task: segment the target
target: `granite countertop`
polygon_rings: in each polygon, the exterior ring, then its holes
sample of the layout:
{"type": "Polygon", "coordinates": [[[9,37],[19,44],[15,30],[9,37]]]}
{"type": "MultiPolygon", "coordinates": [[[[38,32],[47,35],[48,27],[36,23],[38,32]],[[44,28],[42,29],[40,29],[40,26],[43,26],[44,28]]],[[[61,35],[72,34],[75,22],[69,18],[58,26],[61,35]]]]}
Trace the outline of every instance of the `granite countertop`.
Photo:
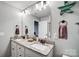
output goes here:
{"type": "Polygon", "coordinates": [[[14,39],[16,40],[12,39],[10,40],[15,42],[16,42],[16,43],[21,45],[27,48],[31,49],[44,55],[48,55],[51,50],[53,49],[54,45],[52,44],[46,44],[48,43],[42,44],[37,41],[29,42],[28,43],[27,39],[14,39]]]}

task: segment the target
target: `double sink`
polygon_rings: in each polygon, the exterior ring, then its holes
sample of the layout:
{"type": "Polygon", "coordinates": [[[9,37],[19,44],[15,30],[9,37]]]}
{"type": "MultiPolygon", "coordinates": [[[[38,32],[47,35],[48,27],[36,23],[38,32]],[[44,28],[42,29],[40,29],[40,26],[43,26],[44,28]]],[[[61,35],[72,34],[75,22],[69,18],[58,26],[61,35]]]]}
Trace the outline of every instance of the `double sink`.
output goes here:
{"type": "Polygon", "coordinates": [[[39,50],[43,50],[43,51],[47,49],[49,46],[50,48],[50,46],[46,44],[42,44],[39,42],[38,41],[28,42],[26,38],[26,40],[22,39],[16,39],[16,42],[21,43],[24,45],[30,45],[30,46],[39,50]]]}
{"type": "Polygon", "coordinates": [[[27,48],[31,49],[40,53],[44,55],[45,55],[49,54],[51,50],[53,50],[54,45],[52,44],[47,43],[43,44],[38,41],[28,42],[28,39],[14,39],[16,40],[12,40],[19,44],[27,48]]]}

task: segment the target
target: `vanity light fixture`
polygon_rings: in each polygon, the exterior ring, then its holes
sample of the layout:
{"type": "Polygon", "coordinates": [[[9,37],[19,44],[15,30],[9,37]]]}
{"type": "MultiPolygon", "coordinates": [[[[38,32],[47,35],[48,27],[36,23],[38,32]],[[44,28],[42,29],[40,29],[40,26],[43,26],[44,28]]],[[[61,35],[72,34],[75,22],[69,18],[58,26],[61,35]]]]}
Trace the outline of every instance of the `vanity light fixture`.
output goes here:
{"type": "MultiPolygon", "coordinates": [[[[43,9],[47,9],[46,8],[49,4],[49,2],[47,1],[40,1],[40,2],[35,4],[34,7],[37,9],[35,10],[42,11],[43,9]]],[[[25,15],[23,14],[30,15],[31,14],[31,10],[34,8],[29,8],[31,7],[27,8],[26,8],[19,13],[20,16],[25,15]]]]}
{"type": "Polygon", "coordinates": [[[20,12],[17,14],[20,16],[26,15],[29,15],[31,10],[24,10],[20,12]]]}
{"type": "Polygon", "coordinates": [[[42,6],[43,5],[37,4],[35,6],[36,10],[41,11],[42,9],[41,5],[42,6]]]}
{"type": "Polygon", "coordinates": [[[25,10],[25,13],[26,15],[31,13],[29,12],[32,10],[25,10]]]}
{"type": "Polygon", "coordinates": [[[46,9],[46,8],[49,4],[49,2],[47,1],[41,1],[41,2],[35,5],[36,9],[40,11],[44,9],[46,9]]]}
{"type": "Polygon", "coordinates": [[[18,13],[19,16],[23,16],[24,15],[24,11],[18,13]]]}
{"type": "Polygon", "coordinates": [[[38,11],[39,9],[39,7],[37,3],[35,6],[38,11]]]}
{"type": "Polygon", "coordinates": [[[42,8],[45,9],[46,9],[46,8],[49,4],[49,2],[47,1],[43,1],[42,4],[42,8]]]}

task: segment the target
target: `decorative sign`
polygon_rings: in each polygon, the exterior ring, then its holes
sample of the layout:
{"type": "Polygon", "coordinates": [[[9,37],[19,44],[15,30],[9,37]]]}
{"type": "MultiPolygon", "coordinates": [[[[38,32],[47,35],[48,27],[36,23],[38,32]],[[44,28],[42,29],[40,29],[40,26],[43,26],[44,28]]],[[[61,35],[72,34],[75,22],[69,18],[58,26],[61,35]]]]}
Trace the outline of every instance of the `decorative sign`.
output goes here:
{"type": "Polygon", "coordinates": [[[64,1],[64,6],[61,6],[57,8],[61,10],[60,15],[63,15],[65,13],[71,13],[75,12],[70,9],[77,3],[75,2],[73,2],[69,3],[68,1],[64,1]]]}

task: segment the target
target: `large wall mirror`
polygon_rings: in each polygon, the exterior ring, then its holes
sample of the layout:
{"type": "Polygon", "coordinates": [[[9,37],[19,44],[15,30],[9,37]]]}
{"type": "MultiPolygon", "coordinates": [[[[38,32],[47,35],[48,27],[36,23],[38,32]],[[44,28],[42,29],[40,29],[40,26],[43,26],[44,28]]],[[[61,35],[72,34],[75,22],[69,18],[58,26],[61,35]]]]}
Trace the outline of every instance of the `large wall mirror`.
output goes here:
{"type": "MultiPolygon", "coordinates": [[[[48,2],[44,1],[42,2],[38,2],[35,4],[31,6],[24,10],[24,11],[26,14],[25,16],[24,14],[23,20],[21,21],[23,21],[22,25],[24,28],[25,24],[28,28],[28,35],[34,35],[34,34],[39,37],[42,38],[49,37],[50,39],[51,35],[51,16],[50,12],[51,14],[50,9],[48,2]]],[[[22,29],[23,31],[25,30],[23,29],[22,29]]],[[[24,33],[23,32],[23,34],[24,34],[24,33]]]]}

